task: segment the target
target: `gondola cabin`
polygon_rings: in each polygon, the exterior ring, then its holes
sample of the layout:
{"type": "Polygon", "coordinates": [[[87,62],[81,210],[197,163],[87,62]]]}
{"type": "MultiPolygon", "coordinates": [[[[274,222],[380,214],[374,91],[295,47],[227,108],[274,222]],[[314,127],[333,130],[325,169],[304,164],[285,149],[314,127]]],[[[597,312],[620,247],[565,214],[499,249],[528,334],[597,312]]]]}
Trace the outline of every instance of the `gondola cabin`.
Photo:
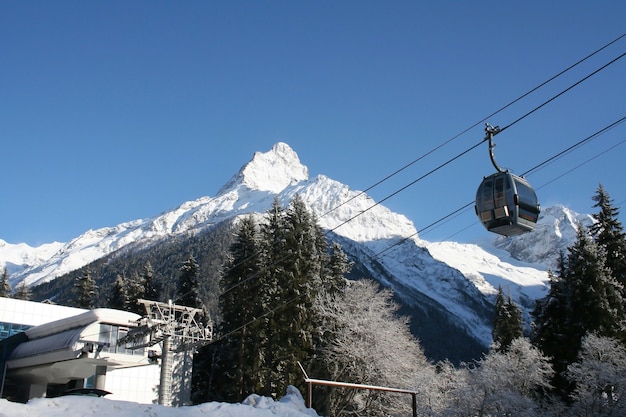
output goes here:
{"type": "Polygon", "coordinates": [[[475,205],[476,212],[481,222],[488,231],[507,236],[519,235],[533,230],[537,222],[540,211],[540,206],[535,192],[526,180],[507,171],[496,173],[484,178],[477,191],[475,205]]]}

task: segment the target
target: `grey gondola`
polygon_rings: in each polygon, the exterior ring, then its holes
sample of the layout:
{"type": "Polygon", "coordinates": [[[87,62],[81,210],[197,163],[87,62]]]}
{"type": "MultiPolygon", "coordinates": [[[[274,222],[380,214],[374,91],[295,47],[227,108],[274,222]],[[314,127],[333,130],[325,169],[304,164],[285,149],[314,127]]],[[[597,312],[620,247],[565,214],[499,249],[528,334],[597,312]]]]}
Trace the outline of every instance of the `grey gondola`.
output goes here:
{"type": "Polygon", "coordinates": [[[509,172],[498,172],[484,178],[477,191],[475,208],[480,221],[488,231],[507,236],[513,236],[532,231],[536,225],[540,211],[540,206],[534,190],[526,180],[509,172]]]}
{"type": "Polygon", "coordinates": [[[493,137],[501,131],[497,126],[493,127],[486,123],[485,129],[486,135],[485,140],[488,140],[490,159],[497,172],[484,178],[477,191],[475,202],[475,211],[480,221],[488,231],[507,236],[513,236],[532,231],[537,223],[540,211],[540,206],[536,193],[527,180],[514,174],[500,167],[495,161],[493,137]]]}

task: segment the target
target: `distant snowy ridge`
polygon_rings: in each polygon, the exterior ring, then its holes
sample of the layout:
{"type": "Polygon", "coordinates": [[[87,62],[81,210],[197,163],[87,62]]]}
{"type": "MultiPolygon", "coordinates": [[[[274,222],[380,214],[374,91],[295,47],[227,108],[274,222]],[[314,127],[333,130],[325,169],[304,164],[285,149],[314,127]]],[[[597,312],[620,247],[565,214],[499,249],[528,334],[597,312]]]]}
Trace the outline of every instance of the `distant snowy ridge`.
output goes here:
{"type": "Polygon", "coordinates": [[[579,222],[588,226],[593,220],[591,216],[577,214],[562,206],[544,208],[534,232],[510,238],[498,238],[485,232],[486,242],[472,245],[449,242],[430,243],[420,239],[413,224],[406,216],[393,212],[364,194],[321,174],[311,179],[295,152],[286,143],[277,143],[269,152],[256,152],[251,160],[213,197],[202,197],[154,217],[123,223],[117,226],[88,231],[67,243],[55,243],[35,248],[23,244],[13,245],[0,241],[0,266],[7,265],[11,274],[10,281],[13,287],[22,282],[31,285],[43,283],[79,268],[123,248],[144,247],[160,240],[186,234],[194,234],[223,221],[249,213],[265,213],[276,197],[285,207],[297,193],[316,216],[321,227],[330,233],[380,282],[413,303],[427,303],[430,308],[445,312],[472,337],[486,345],[490,342],[491,320],[495,295],[499,286],[522,307],[527,319],[536,299],[546,293],[548,282],[547,269],[552,267],[558,253],[573,243],[579,222]]]}
{"type": "MultiPolygon", "coordinates": [[[[367,196],[351,190],[346,186],[321,175],[312,180],[308,180],[308,169],[302,165],[294,151],[285,143],[279,143],[266,153],[257,152],[251,161],[242,168],[220,191],[215,198],[205,197],[184,203],[176,209],[161,214],[155,217],[123,223],[117,226],[88,231],[65,244],[58,243],[35,248],[24,244],[0,246],[0,265],[7,264],[11,273],[10,282],[14,286],[23,281],[30,285],[40,284],[77,269],[128,245],[139,242],[148,243],[166,237],[191,232],[196,232],[241,214],[266,212],[277,194],[282,204],[286,204],[299,192],[313,211],[319,216],[322,227],[330,229],[337,227],[348,219],[368,209],[374,202],[367,196]],[[321,215],[352,198],[349,204],[343,205],[329,215],[321,215]],[[22,263],[12,261],[24,254],[29,255],[22,263]]],[[[358,241],[381,239],[394,235],[400,237],[416,232],[412,224],[405,216],[393,213],[383,206],[378,206],[340,227],[337,232],[358,241]]]]}
{"type": "Polygon", "coordinates": [[[510,239],[500,237],[495,240],[494,246],[507,251],[515,258],[526,262],[542,264],[554,270],[556,260],[560,252],[564,252],[575,240],[579,224],[589,228],[594,222],[593,216],[586,214],[579,214],[561,205],[556,205],[542,210],[538,224],[533,232],[510,239]]]}

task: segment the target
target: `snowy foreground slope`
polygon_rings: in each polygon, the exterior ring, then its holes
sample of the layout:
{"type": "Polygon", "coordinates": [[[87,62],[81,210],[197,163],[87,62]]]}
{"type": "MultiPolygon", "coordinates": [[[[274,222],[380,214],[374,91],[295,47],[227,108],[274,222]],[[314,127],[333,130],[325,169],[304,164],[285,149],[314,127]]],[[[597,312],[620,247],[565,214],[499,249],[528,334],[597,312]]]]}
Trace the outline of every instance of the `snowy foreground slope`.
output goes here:
{"type": "Polygon", "coordinates": [[[150,417],[197,417],[210,415],[212,417],[316,417],[319,415],[314,410],[306,408],[301,395],[297,389],[290,387],[288,394],[277,402],[270,398],[251,395],[242,403],[236,404],[212,402],[194,406],[172,408],[154,404],[141,404],[111,400],[104,398],[73,396],[35,399],[26,404],[14,403],[0,398],[0,417],[82,417],[88,414],[100,417],[134,417],[142,415],[150,417]]]}
{"type": "Polygon", "coordinates": [[[151,218],[131,221],[111,227],[88,231],[67,243],[52,243],[35,249],[23,244],[11,245],[0,240],[0,267],[7,266],[9,280],[14,289],[21,282],[31,285],[44,283],[122,249],[129,252],[165,239],[201,232],[226,220],[250,213],[265,213],[276,196],[285,207],[297,193],[316,216],[321,227],[327,231],[330,239],[338,241],[353,260],[358,260],[363,267],[363,276],[370,276],[391,289],[413,308],[422,310],[422,319],[431,318],[433,312],[446,316],[445,320],[483,346],[488,346],[491,339],[493,304],[499,286],[522,307],[527,319],[536,299],[546,293],[548,282],[547,270],[552,267],[559,252],[574,242],[577,223],[590,224],[591,216],[575,214],[561,205],[543,209],[536,230],[528,234],[508,239],[490,237],[489,241],[474,245],[449,242],[430,243],[419,238],[413,223],[405,216],[376,203],[367,195],[323,175],[309,179],[307,167],[301,164],[297,154],[286,143],[277,143],[270,151],[257,153],[214,197],[203,197],[151,218]]]}

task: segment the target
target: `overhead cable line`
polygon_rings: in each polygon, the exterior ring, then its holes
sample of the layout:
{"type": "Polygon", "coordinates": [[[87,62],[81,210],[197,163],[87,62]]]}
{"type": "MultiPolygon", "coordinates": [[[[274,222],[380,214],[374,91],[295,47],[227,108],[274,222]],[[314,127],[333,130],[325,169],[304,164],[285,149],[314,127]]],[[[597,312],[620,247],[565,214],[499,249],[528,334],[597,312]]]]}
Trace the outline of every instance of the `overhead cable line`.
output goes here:
{"type": "Polygon", "coordinates": [[[469,131],[485,122],[492,117],[516,103],[534,92],[577,66],[626,36],[626,33],[624,33],[568,67],[556,74],[546,80],[507,104],[501,107],[485,117],[450,138],[439,145],[388,175],[347,200],[325,212],[319,217],[324,217],[337,209],[359,197],[403,171],[456,139],[469,131]]]}
{"type": "MultiPolygon", "coordinates": [[[[296,301],[305,295],[301,295],[293,298],[268,311],[244,324],[212,340],[209,344],[228,338],[233,334],[258,321],[296,301]]],[[[411,238],[416,235],[425,231],[449,218],[456,216],[471,206],[474,202],[472,201],[421,229],[417,232],[393,244],[381,251],[371,256],[371,258],[376,258],[385,252],[411,238]]],[[[548,159],[537,166],[527,171],[529,173],[534,172],[536,167],[544,166],[550,162],[555,162],[557,155],[563,155],[567,154],[569,150],[590,139],[598,136],[626,119],[625,117],[616,122],[600,130],[577,144],[548,159]]],[[[599,153],[541,186],[536,189],[541,189],[595,159],[625,143],[626,139],[599,153]]],[[[451,235],[446,240],[467,229],[475,225],[472,224],[451,235]]],[[[237,286],[254,278],[258,275],[256,274],[235,285],[237,286]]],[[[291,255],[287,255],[280,260],[283,261],[291,255]]],[[[620,206],[626,200],[616,205],[620,206]]]]}
{"type": "MultiPolygon", "coordinates": [[[[618,120],[601,129],[562,151],[549,158],[532,168],[526,171],[523,175],[535,172],[541,167],[553,162],[568,153],[575,149],[607,132],[609,130],[622,123],[626,120],[626,115],[618,120]]],[[[405,237],[373,255],[372,257],[375,258],[394,247],[417,235],[422,233],[436,225],[470,207],[475,202],[473,201],[468,203],[417,231],[409,236],[405,237]]],[[[625,140],[609,149],[613,149],[625,141],[625,140]]],[[[600,155],[596,155],[593,159],[600,155]]],[[[603,152],[604,153],[609,150],[603,152]]]]}
{"type": "MultiPolygon", "coordinates": [[[[626,143],[626,139],[623,140],[604,150],[591,157],[572,168],[568,170],[547,182],[535,188],[535,190],[540,190],[578,169],[590,162],[607,153],[626,143]]],[[[450,239],[460,233],[472,227],[478,223],[473,223],[452,234],[441,240],[445,241],[450,239]]],[[[462,209],[467,209],[469,205],[467,205],[462,207],[462,209]]],[[[458,215],[460,209],[456,211],[454,213],[458,215]]],[[[623,202],[618,203],[617,206],[620,206],[623,202]]],[[[446,216],[447,219],[450,216],[446,216]]]]}
{"type": "MultiPolygon", "coordinates": [[[[590,58],[626,36],[624,33],[548,79],[465,129],[419,157],[393,172],[357,194],[321,215],[323,217],[376,187],[448,144],[477,126],[531,94],[590,58]]],[[[366,209],[325,233],[329,234],[345,224],[406,189],[482,144],[484,140],[469,148],[398,190],[366,209]]],[[[506,126],[501,131],[513,125],[533,113],[611,64],[623,57],[625,53],[603,66],[541,105],[506,126]]],[[[425,227],[416,233],[421,233],[469,207],[474,202],[471,202],[425,227]]],[[[220,296],[228,292],[242,284],[255,278],[259,274],[256,273],[222,292],[220,296]]],[[[374,255],[375,258],[392,247],[412,237],[414,234],[374,255]]],[[[269,314],[296,300],[292,299],[265,314],[269,314]]],[[[258,254],[253,254],[233,267],[258,254]]],[[[290,256],[286,255],[281,261],[290,256]]]]}
{"type": "MultiPolygon", "coordinates": [[[[520,100],[568,71],[622,38],[626,36],[625,33],[605,45],[537,86],[521,96],[502,107],[426,153],[378,182],[336,206],[320,216],[323,217],[358,197],[412,165],[427,156],[431,154],[483,122],[494,115],[509,107],[520,100]]],[[[403,191],[459,158],[482,144],[485,139],[451,158],[425,174],[397,190],[355,215],[331,229],[326,231],[325,234],[329,234],[344,225],[403,191]]],[[[626,53],[624,53],[585,77],[542,104],[503,128],[498,131],[500,132],[513,125],[546,105],[589,78],[623,57],[626,53]]],[[[250,280],[252,276],[228,289],[223,293],[225,293],[250,280]]],[[[234,267],[258,254],[254,254],[231,267],[234,267]]],[[[438,221],[426,227],[428,228],[438,223],[438,221]]]]}
{"type": "Polygon", "coordinates": [[[501,132],[512,126],[530,115],[540,109],[554,100],[588,79],[606,68],[625,56],[626,56],[626,51],[620,55],[594,71],[581,79],[577,82],[571,85],[567,88],[543,103],[525,114],[514,121],[508,125],[500,129],[499,132],[501,132]]]}
{"type": "Polygon", "coordinates": [[[594,160],[608,152],[612,150],[625,143],[626,143],[626,139],[624,139],[618,143],[591,157],[579,164],[549,181],[536,188],[539,190],[544,188],[550,184],[579,168],[594,160]]]}
{"type": "Polygon", "coordinates": [[[524,172],[522,175],[523,176],[530,174],[539,170],[548,164],[555,160],[560,158],[573,150],[592,140],[598,136],[604,133],[622,123],[626,120],[626,115],[620,119],[612,123],[600,130],[578,142],[566,149],[559,153],[524,172]]]}
{"type": "MultiPolygon", "coordinates": [[[[330,230],[329,232],[331,232],[363,214],[371,209],[408,188],[428,176],[477,147],[489,137],[487,135],[481,142],[469,148],[452,158],[420,177],[387,196],[381,200],[357,214],[330,230]]],[[[513,122],[503,128],[495,127],[495,134],[500,133],[533,113],[564,94],[607,67],[620,59],[626,55],[626,51],[619,56],[568,87],[546,101],[529,112],[520,117],[513,122]]]]}

